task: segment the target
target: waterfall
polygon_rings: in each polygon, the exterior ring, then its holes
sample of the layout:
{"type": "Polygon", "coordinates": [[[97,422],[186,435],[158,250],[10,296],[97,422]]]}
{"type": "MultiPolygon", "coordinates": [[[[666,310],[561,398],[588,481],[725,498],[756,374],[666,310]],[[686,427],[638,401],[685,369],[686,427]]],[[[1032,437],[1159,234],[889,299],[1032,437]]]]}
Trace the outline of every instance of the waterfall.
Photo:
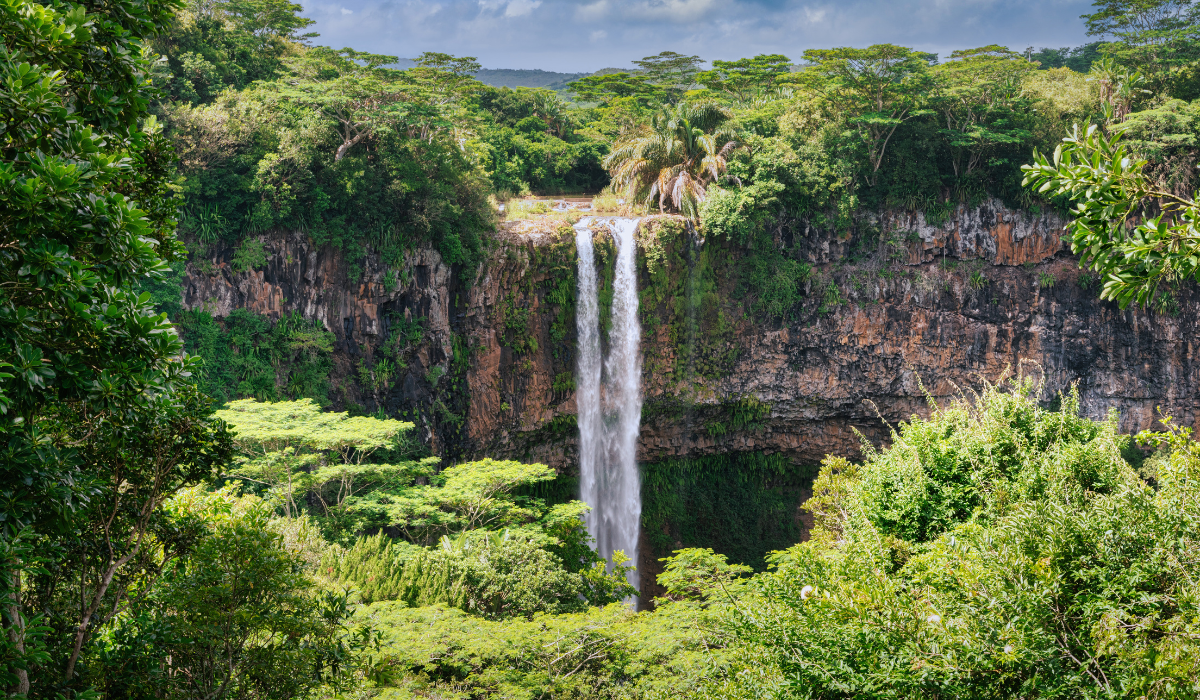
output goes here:
{"type": "MultiPolygon", "coordinates": [[[[611,561],[613,551],[622,550],[635,566],[640,525],[640,482],[636,459],[636,451],[642,401],[640,382],[641,374],[640,329],[638,309],[635,231],[638,219],[605,219],[615,239],[617,254],[607,360],[602,360],[598,292],[590,217],[575,225],[578,262],[577,326],[578,330],[578,377],[576,391],[580,445],[581,499],[592,508],[586,520],[589,533],[595,540],[600,554],[611,561]]],[[[629,582],[637,587],[636,572],[630,571],[629,582]]]]}
{"type": "Polygon", "coordinates": [[[595,267],[592,234],[587,225],[589,219],[584,219],[575,226],[578,259],[577,330],[577,368],[578,376],[576,385],[577,421],[580,433],[579,455],[580,465],[581,500],[593,507],[586,519],[589,532],[597,541],[599,550],[607,559],[611,552],[599,545],[600,539],[596,525],[601,515],[598,498],[600,490],[597,478],[605,465],[603,427],[600,390],[602,362],[600,341],[598,291],[595,267]]]}

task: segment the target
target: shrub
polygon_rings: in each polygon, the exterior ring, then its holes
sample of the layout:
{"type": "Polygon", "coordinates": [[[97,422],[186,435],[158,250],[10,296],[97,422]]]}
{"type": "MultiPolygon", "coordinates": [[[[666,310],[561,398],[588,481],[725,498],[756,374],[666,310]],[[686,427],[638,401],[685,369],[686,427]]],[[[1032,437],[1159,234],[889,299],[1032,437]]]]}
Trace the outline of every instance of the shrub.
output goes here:
{"type": "Polygon", "coordinates": [[[265,266],[267,261],[264,243],[255,236],[244,240],[237,248],[232,260],[232,267],[236,272],[245,273],[265,266]]]}
{"type": "Polygon", "coordinates": [[[1061,409],[1049,410],[1039,402],[1041,386],[1017,379],[963,398],[902,424],[885,450],[869,450],[861,467],[827,458],[807,508],[818,517],[813,539],[773,556],[774,572],[760,577],[739,601],[733,628],[772,658],[790,687],[802,689],[807,697],[909,698],[914,697],[1192,697],[1200,686],[1200,622],[1193,613],[1199,600],[1192,582],[1200,572],[1200,500],[1196,496],[1200,449],[1183,430],[1141,435],[1140,440],[1162,443],[1168,456],[1156,462],[1157,491],[1146,484],[1120,455],[1130,439],[1118,434],[1115,415],[1101,422],[1081,417],[1074,392],[1061,397],[1061,409]]]}
{"type": "Polygon", "coordinates": [[[594,197],[591,204],[593,213],[618,213],[620,206],[620,202],[618,198],[615,194],[607,193],[603,193],[594,197]]]}
{"type": "Polygon", "coordinates": [[[805,284],[812,276],[812,269],[807,263],[787,257],[773,248],[765,251],[756,251],[744,259],[743,270],[747,285],[755,298],[753,310],[759,315],[774,319],[792,320],[795,307],[803,300],[805,284]]]}
{"type": "Polygon", "coordinates": [[[821,313],[828,313],[833,311],[843,303],[843,299],[840,287],[835,280],[829,280],[824,286],[821,295],[821,304],[818,310],[821,313]]]}
{"type": "Polygon", "coordinates": [[[393,542],[383,534],[361,538],[346,552],[331,551],[321,563],[321,572],[340,583],[354,585],[365,603],[396,599],[414,607],[442,604],[493,619],[584,611],[589,605],[613,603],[634,592],[604,572],[604,561],[595,561],[591,567],[573,572],[563,561],[534,538],[516,533],[475,530],[445,538],[431,550],[402,542],[393,542]]]}
{"type": "Polygon", "coordinates": [[[542,200],[518,200],[507,203],[505,214],[507,220],[518,220],[527,219],[542,215],[547,214],[551,211],[550,203],[542,200]]]}
{"type": "Polygon", "coordinates": [[[377,656],[380,666],[395,674],[382,685],[400,688],[399,692],[384,690],[382,697],[560,698],[631,698],[716,697],[701,693],[700,682],[715,668],[723,668],[729,655],[727,635],[711,625],[705,611],[685,603],[672,603],[651,614],[639,614],[620,604],[563,615],[540,615],[532,620],[517,618],[500,621],[485,620],[453,608],[434,606],[413,609],[396,602],[379,602],[362,611],[382,632],[382,646],[377,656]]]}

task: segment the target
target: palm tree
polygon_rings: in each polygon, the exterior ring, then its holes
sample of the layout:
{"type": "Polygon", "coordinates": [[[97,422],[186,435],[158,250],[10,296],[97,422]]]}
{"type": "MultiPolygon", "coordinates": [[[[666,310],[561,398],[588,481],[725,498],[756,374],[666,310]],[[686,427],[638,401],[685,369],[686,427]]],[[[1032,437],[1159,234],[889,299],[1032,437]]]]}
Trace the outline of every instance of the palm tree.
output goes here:
{"type": "Polygon", "coordinates": [[[697,102],[665,107],[652,117],[648,132],[619,142],[604,160],[604,166],[612,176],[615,188],[622,189],[628,202],[643,202],[648,208],[657,196],[660,212],[664,212],[668,206],[693,220],[698,219],[700,206],[705,199],[707,187],[726,171],[728,154],[741,145],[735,138],[734,131],[725,125],[731,114],[727,109],[713,102],[697,102]]]}

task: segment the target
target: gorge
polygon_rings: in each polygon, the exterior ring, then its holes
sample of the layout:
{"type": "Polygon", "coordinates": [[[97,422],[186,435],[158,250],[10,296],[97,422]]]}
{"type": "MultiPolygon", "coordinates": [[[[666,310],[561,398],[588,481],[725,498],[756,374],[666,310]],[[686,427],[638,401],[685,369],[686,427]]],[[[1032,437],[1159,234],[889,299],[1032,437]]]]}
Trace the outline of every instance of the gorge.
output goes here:
{"type": "MultiPolygon", "coordinates": [[[[1126,0],[1098,4],[1085,23],[1113,41],[1022,53],[989,41],[939,55],[855,33],[853,46],[800,46],[725,61],[744,48],[723,41],[709,58],[666,50],[546,88],[489,86],[477,58],[429,50],[403,64],[392,46],[320,47],[302,4],[267,0],[40,4],[13,0],[2,15],[6,161],[0,169],[0,492],[0,678],[9,697],[138,699],[605,699],[1193,698],[1200,696],[1200,378],[1200,200],[1200,19],[1184,5],[1152,17],[1126,0]]],[[[457,5],[490,34],[508,21],[518,42],[542,2],[457,5]]],[[[380,17],[356,7],[336,14],[361,28],[380,17]]]]}
{"type": "MultiPolygon", "coordinates": [[[[1115,409],[1126,433],[1154,427],[1159,408],[1187,427],[1200,421],[1200,367],[1197,363],[1197,297],[1182,296],[1174,313],[1159,313],[1102,302],[1061,241],[1062,219],[1053,214],[1017,211],[992,200],[975,207],[960,207],[937,226],[918,213],[889,212],[861,221],[848,236],[798,223],[775,231],[776,249],[813,266],[805,303],[795,319],[766,318],[743,302],[744,255],[714,238],[702,241],[679,217],[644,218],[636,231],[645,400],[636,445],[637,462],[643,465],[643,527],[638,565],[643,591],[652,591],[658,558],[678,546],[710,546],[746,560],[805,532],[807,515],[799,510],[818,462],[827,454],[858,456],[860,434],[876,445],[889,441],[887,425],[927,411],[927,395],[940,403],[1009,371],[1041,375],[1045,402],[1076,386],[1085,414],[1098,418],[1115,409]],[[758,501],[752,512],[721,499],[758,501]]],[[[396,288],[387,289],[387,267],[368,253],[359,280],[351,280],[345,256],[291,231],[262,236],[268,259],[261,269],[234,273],[228,249],[213,249],[208,275],[190,263],[183,284],[183,306],[222,318],[240,308],[275,319],[297,312],[332,332],[332,406],[413,417],[432,452],[454,459],[486,454],[542,462],[577,480],[592,451],[578,436],[598,432],[584,404],[597,405],[595,341],[576,332],[576,313],[591,313],[582,275],[576,297],[576,256],[585,257],[580,225],[554,219],[501,225],[479,274],[468,280],[427,247],[406,254],[396,288]],[[404,350],[404,366],[379,393],[364,387],[358,369],[380,354],[397,327],[423,320],[421,339],[404,350]]],[[[597,313],[602,320],[622,302],[613,296],[618,249],[602,236],[596,239],[597,313]]]]}

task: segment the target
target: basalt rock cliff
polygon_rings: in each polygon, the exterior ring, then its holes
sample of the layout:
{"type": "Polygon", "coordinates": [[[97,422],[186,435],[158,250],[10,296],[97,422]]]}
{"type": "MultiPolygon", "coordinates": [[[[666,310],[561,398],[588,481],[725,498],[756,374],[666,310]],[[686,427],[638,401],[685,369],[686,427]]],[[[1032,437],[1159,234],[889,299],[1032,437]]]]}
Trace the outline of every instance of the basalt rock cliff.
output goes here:
{"type": "MultiPolygon", "coordinates": [[[[710,546],[761,567],[763,553],[805,537],[810,521],[800,505],[809,495],[813,466],[828,454],[857,457],[863,437],[877,444],[889,440],[889,426],[1002,375],[1019,372],[1041,381],[1042,398],[1051,403],[1058,392],[1077,390],[1084,413],[1099,418],[1115,410],[1125,433],[1154,427],[1162,410],[1183,426],[1200,427],[1200,296],[1190,289],[1178,296],[1167,314],[1099,301],[1095,284],[1063,246],[1061,218],[1013,211],[993,201],[957,211],[936,226],[920,214],[893,213],[863,218],[851,231],[831,231],[800,222],[775,231],[773,259],[790,261],[797,301],[785,313],[765,314],[746,278],[754,252],[721,240],[704,241],[680,218],[651,216],[638,228],[645,404],[638,459],[660,486],[651,494],[643,487],[645,511],[638,564],[644,605],[661,592],[655,581],[661,557],[682,546],[710,546]],[[741,465],[782,459],[791,473],[763,472],[748,492],[741,465]],[[705,459],[717,460],[718,470],[698,478],[686,474],[705,459]],[[743,501],[760,497],[776,504],[771,511],[743,501]]],[[[218,250],[186,272],[183,305],[221,317],[240,307],[273,318],[296,314],[319,322],[334,335],[330,398],[335,406],[414,420],[425,446],[450,460],[486,456],[544,462],[569,477],[577,474],[574,386],[575,231],[561,219],[503,225],[491,240],[487,259],[476,272],[452,268],[430,247],[409,251],[399,268],[387,269],[372,252],[355,262],[292,231],[263,236],[268,262],[258,270],[234,273],[231,250],[218,250]]],[[[602,269],[611,258],[611,237],[596,225],[594,239],[602,269]]],[[[611,283],[611,266],[599,275],[611,283]]]]}
{"type": "MultiPolygon", "coordinates": [[[[1054,215],[1013,211],[992,200],[974,208],[961,207],[937,226],[920,214],[892,213],[866,219],[849,233],[824,230],[802,223],[778,230],[775,245],[812,266],[807,302],[787,319],[755,317],[731,262],[715,275],[722,316],[720,333],[701,323],[703,352],[720,357],[716,370],[689,371],[670,300],[657,305],[643,293],[644,315],[659,314],[661,322],[644,322],[646,404],[639,450],[640,461],[751,450],[784,454],[797,463],[815,463],[828,453],[858,455],[859,432],[876,442],[887,439],[887,423],[927,412],[927,396],[939,402],[1010,370],[1042,377],[1046,400],[1075,386],[1086,414],[1098,417],[1118,410],[1122,431],[1153,427],[1160,408],[1185,426],[1200,427],[1200,304],[1195,293],[1182,294],[1169,314],[1104,303],[1061,241],[1063,221],[1054,215]],[[740,424],[728,419],[731,406],[751,396],[764,413],[740,424]]],[[[574,234],[567,224],[505,226],[495,235],[487,261],[473,275],[446,265],[432,248],[412,250],[398,270],[388,270],[370,253],[360,261],[357,276],[339,251],[314,245],[303,234],[282,232],[263,237],[268,257],[263,269],[234,274],[231,250],[214,251],[210,275],[188,266],[183,303],[220,317],[239,307],[274,317],[295,311],[320,322],[335,335],[333,404],[414,417],[432,450],[453,457],[485,455],[542,461],[566,473],[574,470],[573,313],[574,234]],[[370,388],[360,378],[399,320],[424,319],[424,332],[393,376],[370,388]]],[[[642,286],[653,287],[655,258],[674,252],[689,267],[706,243],[676,219],[675,237],[642,235],[642,286]]]]}

